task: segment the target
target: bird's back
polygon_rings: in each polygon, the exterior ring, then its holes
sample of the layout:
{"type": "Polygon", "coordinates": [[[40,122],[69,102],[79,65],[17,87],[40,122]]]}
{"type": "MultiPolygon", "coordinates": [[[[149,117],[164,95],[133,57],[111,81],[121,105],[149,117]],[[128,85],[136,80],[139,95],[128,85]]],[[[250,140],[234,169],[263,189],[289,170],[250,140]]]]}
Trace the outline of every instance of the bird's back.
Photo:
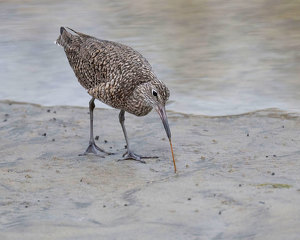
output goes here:
{"type": "Polygon", "coordinates": [[[98,91],[98,95],[97,98],[107,104],[117,108],[122,108],[127,98],[134,90],[138,85],[152,80],[156,78],[149,63],[140,53],[129,47],[119,43],[103,40],[71,30],[77,34],[72,34],[62,27],[60,35],[56,42],[63,47],[72,68],[81,85],[90,92],[98,91]]]}

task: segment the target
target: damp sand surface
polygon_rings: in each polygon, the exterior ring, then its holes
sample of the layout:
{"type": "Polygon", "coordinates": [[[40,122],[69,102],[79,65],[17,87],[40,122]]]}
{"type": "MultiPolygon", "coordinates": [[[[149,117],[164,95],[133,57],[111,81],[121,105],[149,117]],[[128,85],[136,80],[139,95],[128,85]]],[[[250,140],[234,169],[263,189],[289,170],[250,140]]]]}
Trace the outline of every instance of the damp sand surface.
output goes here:
{"type": "Polygon", "coordinates": [[[125,122],[133,149],[140,154],[159,156],[159,159],[146,159],[146,164],[130,161],[117,161],[126,150],[123,136],[118,120],[118,110],[95,109],[95,136],[100,136],[95,142],[104,149],[116,153],[104,158],[96,156],[78,156],[87,146],[89,135],[89,117],[87,108],[58,106],[50,107],[21,103],[1,101],[0,109],[0,239],[54,239],[58,240],[77,239],[262,239],[298,239],[300,234],[299,224],[300,220],[300,149],[300,115],[271,109],[236,116],[214,117],[197,116],[168,112],[178,173],[174,173],[169,145],[162,125],[156,113],[140,118],[127,114],[125,122]]]}

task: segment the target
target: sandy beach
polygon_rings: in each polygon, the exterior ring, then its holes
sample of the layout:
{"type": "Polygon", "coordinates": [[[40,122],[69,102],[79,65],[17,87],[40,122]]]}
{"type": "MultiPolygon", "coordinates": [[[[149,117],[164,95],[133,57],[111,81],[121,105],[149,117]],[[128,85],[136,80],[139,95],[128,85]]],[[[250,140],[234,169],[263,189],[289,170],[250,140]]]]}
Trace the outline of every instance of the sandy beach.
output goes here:
{"type": "Polygon", "coordinates": [[[155,112],[145,117],[140,118],[127,114],[125,122],[133,149],[140,154],[158,156],[158,159],[146,159],[146,164],[130,161],[117,161],[125,151],[125,142],[118,120],[118,110],[95,108],[95,135],[100,138],[95,142],[104,149],[116,153],[104,158],[96,156],[77,156],[87,148],[89,133],[89,121],[88,108],[59,106],[49,107],[1,100],[0,105],[0,207],[0,239],[174,239],[300,239],[300,177],[299,173],[300,165],[300,115],[272,109],[234,116],[218,117],[197,116],[168,112],[178,173],[174,173],[169,145],[161,121],[155,112]]]}

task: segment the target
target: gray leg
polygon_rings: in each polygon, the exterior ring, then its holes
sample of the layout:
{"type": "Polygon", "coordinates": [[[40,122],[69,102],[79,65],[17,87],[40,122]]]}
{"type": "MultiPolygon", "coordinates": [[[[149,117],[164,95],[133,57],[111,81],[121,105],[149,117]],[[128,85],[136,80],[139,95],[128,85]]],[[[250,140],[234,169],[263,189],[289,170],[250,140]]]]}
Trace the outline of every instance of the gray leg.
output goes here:
{"type": "Polygon", "coordinates": [[[119,159],[122,160],[133,160],[138,161],[142,163],[144,163],[146,162],[140,159],[145,158],[158,158],[156,157],[144,157],[136,154],[131,150],[128,139],[126,129],[124,124],[125,118],[125,111],[123,110],[121,110],[119,114],[119,120],[123,131],[127,146],[127,151],[124,155],[123,153],[123,159],[119,159]]]}
{"type": "MultiPolygon", "coordinates": [[[[95,99],[94,97],[90,100],[89,104],[90,120],[90,136],[89,145],[85,152],[82,154],[80,154],[80,156],[85,155],[91,153],[98,155],[102,153],[108,154],[112,154],[113,153],[109,153],[98,147],[95,143],[93,133],[93,111],[95,107],[94,101],[95,99]]],[[[100,156],[103,157],[105,156],[100,156]]]]}

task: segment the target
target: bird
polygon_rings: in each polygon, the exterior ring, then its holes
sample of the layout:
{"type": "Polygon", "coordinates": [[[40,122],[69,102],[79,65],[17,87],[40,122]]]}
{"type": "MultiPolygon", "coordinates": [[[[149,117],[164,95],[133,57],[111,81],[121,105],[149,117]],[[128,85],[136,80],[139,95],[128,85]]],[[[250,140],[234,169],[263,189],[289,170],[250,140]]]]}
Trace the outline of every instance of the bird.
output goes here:
{"type": "Polygon", "coordinates": [[[94,101],[96,99],[114,108],[120,110],[119,115],[119,121],[121,125],[126,142],[127,150],[124,154],[122,160],[126,160],[130,159],[145,163],[141,158],[149,158],[134,153],[129,142],[125,126],[125,112],[135,115],[139,117],[147,115],[152,109],[156,110],[161,119],[169,141],[173,160],[174,170],[176,174],[176,166],[171,138],[171,133],[165,108],[166,103],[169,98],[170,94],[169,90],[163,82],[157,78],[149,62],[139,52],[128,46],[120,43],[100,39],[74,30],[68,27],[61,27],[59,36],[55,43],[63,47],[69,63],[82,87],[86,89],[91,98],[89,102],[90,124],[90,135],[89,144],[85,152],[80,155],[93,154],[99,155],[112,154],[102,149],[95,144],[93,133],[93,111],[95,107],[94,101]]]}

